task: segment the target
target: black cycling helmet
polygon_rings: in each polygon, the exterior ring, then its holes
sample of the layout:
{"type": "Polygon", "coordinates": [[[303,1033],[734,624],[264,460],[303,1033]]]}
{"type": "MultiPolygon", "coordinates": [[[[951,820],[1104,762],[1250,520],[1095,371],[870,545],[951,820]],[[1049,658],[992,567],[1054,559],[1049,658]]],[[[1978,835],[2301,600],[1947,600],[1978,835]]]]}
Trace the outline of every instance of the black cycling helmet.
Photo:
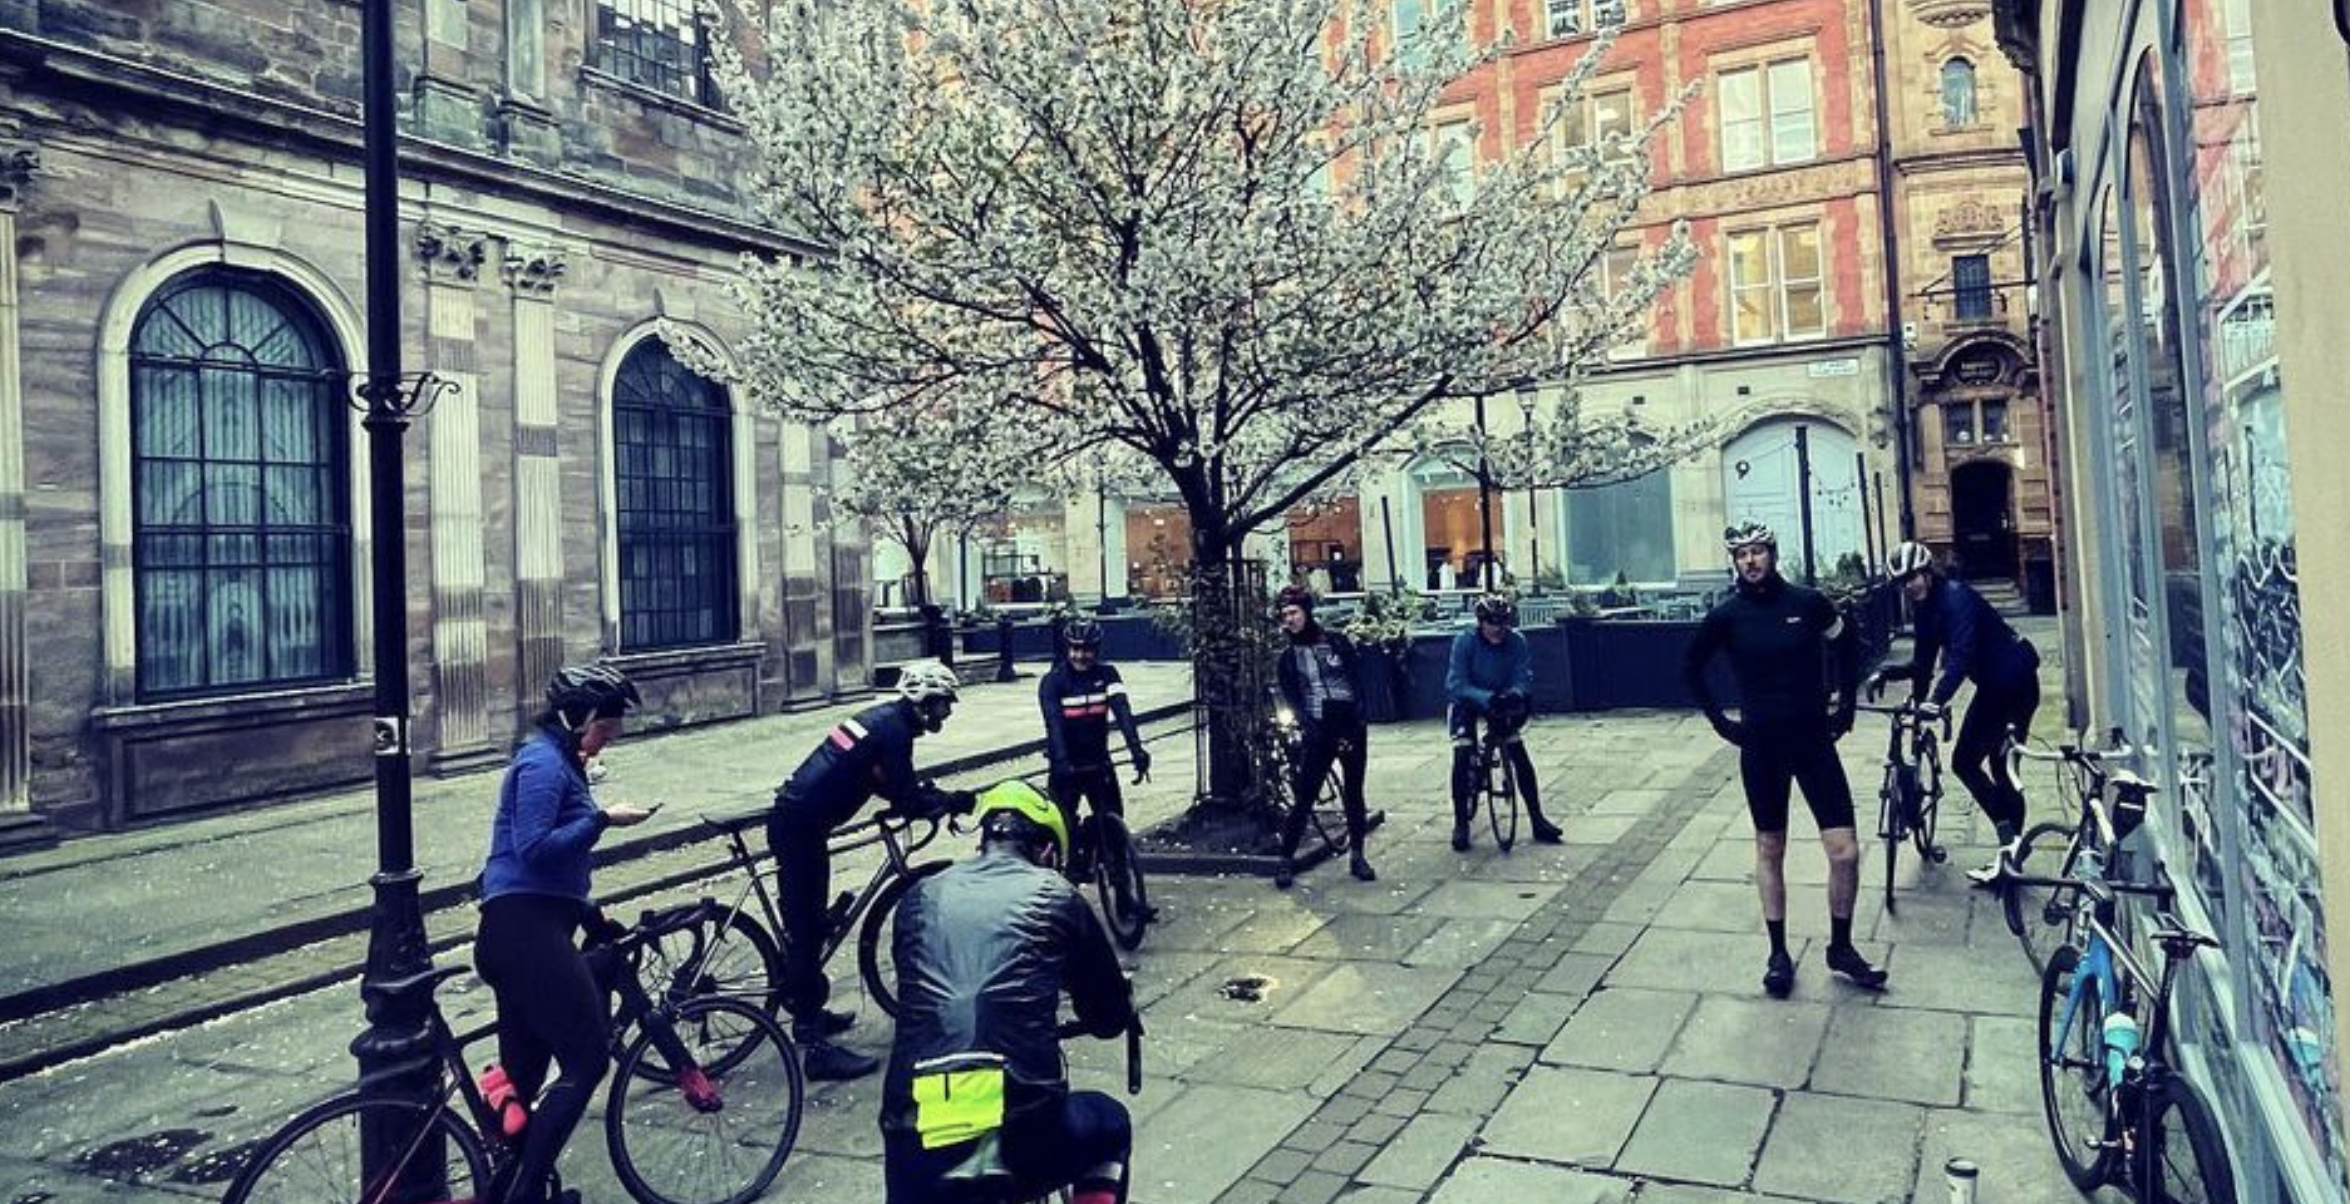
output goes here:
{"type": "Polygon", "coordinates": [[[1301,586],[1289,585],[1280,590],[1275,599],[1275,611],[1294,605],[1311,615],[1315,604],[1313,595],[1301,586]]]}
{"type": "Polygon", "coordinates": [[[618,717],[643,703],[639,692],[627,676],[607,663],[597,662],[585,665],[568,666],[558,671],[547,687],[546,696],[549,710],[561,719],[566,727],[576,729],[593,719],[618,717]]]}
{"type": "Polygon", "coordinates": [[[1065,645],[1071,648],[1098,648],[1102,642],[1103,634],[1099,623],[1089,617],[1077,616],[1067,620],[1062,629],[1062,638],[1065,645]]]}
{"type": "Polygon", "coordinates": [[[1491,621],[1505,627],[1515,627],[1517,616],[1513,600],[1505,594],[1489,593],[1478,598],[1474,607],[1475,618],[1480,622],[1491,621]]]}

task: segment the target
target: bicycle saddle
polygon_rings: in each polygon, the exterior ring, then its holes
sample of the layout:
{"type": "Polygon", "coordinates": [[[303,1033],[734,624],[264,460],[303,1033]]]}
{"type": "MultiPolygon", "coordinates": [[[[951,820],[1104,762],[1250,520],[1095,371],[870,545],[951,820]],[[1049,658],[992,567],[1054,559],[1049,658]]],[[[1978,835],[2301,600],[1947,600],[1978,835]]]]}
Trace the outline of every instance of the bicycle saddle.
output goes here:
{"type": "Polygon", "coordinates": [[[972,1152],[942,1175],[942,1184],[948,1188],[953,1199],[965,1201],[997,1200],[1013,1186],[1014,1176],[1003,1159],[999,1131],[991,1131],[978,1139],[972,1152]]]}
{"type": "Polygon", "coordinates": [[[2156,917],[2156,927],[2149,939],[2162,948],[2168,957],[2181,958],[2191,955],[2198,947],[2218,948],[2221,943],[2214,937],[2186,928],[2177,916],[2164,911],[2156,917]]]}

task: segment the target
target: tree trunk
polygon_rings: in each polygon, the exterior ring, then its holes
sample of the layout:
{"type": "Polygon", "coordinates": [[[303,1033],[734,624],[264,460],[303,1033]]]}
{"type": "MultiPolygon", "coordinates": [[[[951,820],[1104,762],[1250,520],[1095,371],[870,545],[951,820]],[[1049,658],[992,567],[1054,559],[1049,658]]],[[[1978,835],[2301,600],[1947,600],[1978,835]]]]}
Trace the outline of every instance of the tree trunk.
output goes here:
{"type": "Polygon", "coordinates": [[[909,604],[919,609],[928,607],[931,601],[927,568],[927,557],[932,541],[933,531],[916,529],[918,525],[907,519],[904,526],[902,544],[912,560],[912,583],[909,604]]]}
{"type": "Polygon", "coordinates": [[[1229,812],[1255,812],[1270,818],[1266,794],[1257,780],[1255,750],[1271,709],[1268,691],[1271,683],[1261,577],[1238,556],[1240,538],[1223,527],[1222,516],[1195,512],[1192,516],[1194,542],[1191,587],[1194,686],[1205,743],[1207,763],[1201,767],[1199,806],[1229,812]]]}

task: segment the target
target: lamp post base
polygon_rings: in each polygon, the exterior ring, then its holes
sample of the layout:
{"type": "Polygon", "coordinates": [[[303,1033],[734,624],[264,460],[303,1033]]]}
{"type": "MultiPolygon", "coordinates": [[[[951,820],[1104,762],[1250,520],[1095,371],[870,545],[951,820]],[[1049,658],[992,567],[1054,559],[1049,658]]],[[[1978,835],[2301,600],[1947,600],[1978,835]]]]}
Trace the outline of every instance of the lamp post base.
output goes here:
{"type": "MultiPolygon", "coordinates": [[[[416,1104],[416,1118],[430,1116],[429,1105],[443,1094],[442,1067],[432,1056],[430,1025],[433,991],[432,965],[419,899],[420,873],[414,869],[371,876],[374,899],[368,957],[360,988],[369,1026],[349,1046],[358,1063],[361,1096],[416,1104]]],[[[362,1163],[372,1178],[407,1152],[415,1135],[412,1124],[377,1123],[362,1127],[362,1163]]],[[[403,1177],[417,1194],[402,1190],[394,1199],[446,1199],[446,1159],[439,1149],[423,1149],[406,1158],[403,1177]]]]}

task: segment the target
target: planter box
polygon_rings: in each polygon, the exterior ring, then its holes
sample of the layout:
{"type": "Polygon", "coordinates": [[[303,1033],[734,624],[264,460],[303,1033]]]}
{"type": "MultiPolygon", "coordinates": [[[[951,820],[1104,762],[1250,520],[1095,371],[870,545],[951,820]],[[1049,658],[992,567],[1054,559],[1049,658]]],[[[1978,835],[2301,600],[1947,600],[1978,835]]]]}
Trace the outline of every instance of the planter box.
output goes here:
{"type": "Polygon", "coordinates": [[[1359,647],[1359,674],[1363,692],[1362,705],[1365,721],[1375,723],[1391,723],[1402,717],[1398,702],[1409,685],[1402,677],[1405,671],[1402,664],[1382,647],[1366,645],[1359,647]]]}
{"type": "MultiPolygon", "coordinates": [[[[1688,620],[1605,621],[1586,618],[1563,619],[1559,625],[1566,637],[1574,700],[1579,710],[1606,710],[1630,708],[1694,708],[1697,701],[1682,682],[1681,664],[1700,623],[1688,620]]],[[[1709,670],[1709,679],[1718,696],[1727,702],[1738,697],[1726,657],[1717,657],[1709,670]]]]}

